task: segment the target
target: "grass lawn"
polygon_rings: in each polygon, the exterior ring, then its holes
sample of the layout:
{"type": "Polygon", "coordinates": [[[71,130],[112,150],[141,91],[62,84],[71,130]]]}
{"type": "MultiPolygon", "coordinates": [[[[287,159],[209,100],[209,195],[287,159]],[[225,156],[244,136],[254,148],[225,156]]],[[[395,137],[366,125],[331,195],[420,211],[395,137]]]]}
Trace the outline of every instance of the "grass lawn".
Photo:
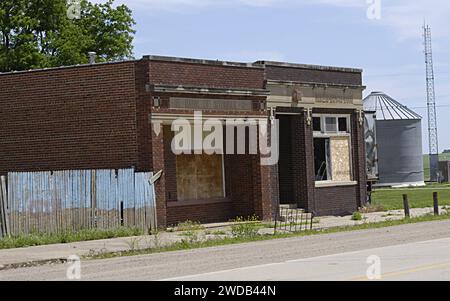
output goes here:
{"type": "Polygon", "coordinates": [[[442,206],[450,206],[450,185],[439,185],[435,184],[422,188],[398,189],[378,189],[373,192],[373,205],[381,205],[386,210],[392,210],[403,209],[403,194],[408,194],[411,208],[418,208],[433,207],[433,192],[438,192],[439,196],[439,204],[442,206]]]}

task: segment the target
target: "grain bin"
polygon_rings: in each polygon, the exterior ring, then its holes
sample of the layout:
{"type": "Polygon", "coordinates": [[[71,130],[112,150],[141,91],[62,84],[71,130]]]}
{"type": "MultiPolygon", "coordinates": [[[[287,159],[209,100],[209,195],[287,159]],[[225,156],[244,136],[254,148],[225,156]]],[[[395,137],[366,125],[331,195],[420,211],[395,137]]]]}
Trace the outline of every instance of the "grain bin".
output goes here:
{"type": "Polygon", "coordinates": [[[367,114],[375,114],[376,137],[378,164],[379,186],[421,186],[425,185],[424,178],[421,117],[411,110],[384,93],[380,92],[374,92],[364,99],[364,109],[367,114]]]}

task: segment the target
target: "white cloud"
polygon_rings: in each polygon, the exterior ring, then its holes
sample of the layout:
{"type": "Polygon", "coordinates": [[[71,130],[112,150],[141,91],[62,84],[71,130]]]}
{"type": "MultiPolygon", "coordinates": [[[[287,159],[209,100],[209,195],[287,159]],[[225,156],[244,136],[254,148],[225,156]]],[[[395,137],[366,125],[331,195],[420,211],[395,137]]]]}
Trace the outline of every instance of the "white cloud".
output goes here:
{"type": "MultiPolygon", "coordinates": [[[[389,27],[393,29],[400,39],[407,39],[420,37],[420,26],[423,24],[424,18],[433,26],[433,33],[437,36],[449,36],[450,18],[450,1],[446,0],[432,0],[422,1],[400,0],[380,0],[382,7],[382,19],[378,21],[372,21],[389,27]]],[[[186,13],[197,12],[202,9],[217,7],[249,6],[262,8],[275,6],[288,8],[299,6],[329,6],[346,8],[351,9],[360,9],[362,17],[366,15],[366,11],[369,6],[368,0],[117,0],[117,3],[123,3],[128,5],[136,10],[145,10],[150,13],[162,10],[180,13],[186,13]]],[[[98,2],[103,2],[107,0],[92,0],[98,2]]]]}

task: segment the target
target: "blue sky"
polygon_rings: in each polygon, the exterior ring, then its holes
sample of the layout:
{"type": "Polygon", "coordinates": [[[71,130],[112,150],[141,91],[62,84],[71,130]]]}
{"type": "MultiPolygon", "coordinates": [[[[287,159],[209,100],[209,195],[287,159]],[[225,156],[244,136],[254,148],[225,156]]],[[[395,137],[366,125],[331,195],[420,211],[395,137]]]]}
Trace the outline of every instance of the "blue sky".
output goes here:
{"type": "Polygon", "coordinates": [[[116,0],[117,3],[124,3],[133,9],[136,22],[135,54],[137,58],[149,54],[238,61],[272,60],[324,65],[363,68],[364,72],[365,95],[375,90],[385,92],[423,116],[424,152],[428,149],[426,108],[425,75],[422,30],[424,19],[432,26],[439,128],[440,149],[450,149],[450,100],[450,0],[381,0],[381,19],[369,19],[367,15],[370,0],[128,0],[116,0]]]}

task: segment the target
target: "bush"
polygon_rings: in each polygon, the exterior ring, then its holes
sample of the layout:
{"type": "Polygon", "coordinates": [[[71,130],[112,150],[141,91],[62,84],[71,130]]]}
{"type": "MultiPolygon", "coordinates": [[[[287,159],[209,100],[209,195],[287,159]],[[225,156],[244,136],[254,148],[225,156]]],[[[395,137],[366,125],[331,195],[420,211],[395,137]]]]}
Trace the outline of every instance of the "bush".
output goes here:
{"type": "Polygon", "coordinates": [[[354,221],[361,221],[363,218],[363,216],[361,212],[357,211],[358,212],[354,212],[351,219],[354,221]]]}
{"type": "Polygon", "coordinates": [[[255,216],[253,216],[246,219],[242,217],[238,217],[234,220],[232,222],[238,223],[236,224],[231,226],[231,233],[233,237],[240,237],[238,238],[246,237],[244,238],[251,237],[249,238],[254,237],[258,235],[259,225],[258,226],[259,219],[255,216]]]}

